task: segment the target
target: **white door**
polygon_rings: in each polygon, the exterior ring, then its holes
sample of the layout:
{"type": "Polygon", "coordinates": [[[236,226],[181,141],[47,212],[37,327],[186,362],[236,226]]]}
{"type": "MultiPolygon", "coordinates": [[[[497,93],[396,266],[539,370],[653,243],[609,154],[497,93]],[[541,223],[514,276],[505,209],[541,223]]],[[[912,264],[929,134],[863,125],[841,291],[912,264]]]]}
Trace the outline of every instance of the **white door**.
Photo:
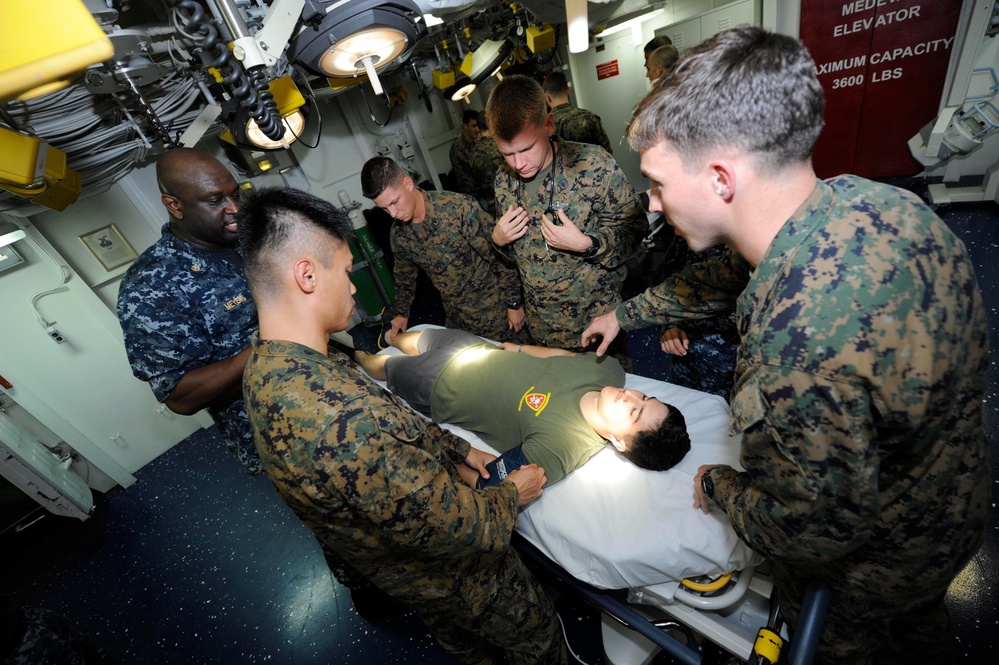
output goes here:
{"type": "Polygon", "coordinates": [[[643,44],[635,44],[632,31],[625,30],[604,39],[584,53],[570,55],[570,63],[577,105],[599,115],[612,146],[615,158],[637,191],[644,191],[647,187],[647,181],[641,174],[638,154],[631,151],[623,140],[625,129],[635,106],[648,90],[648,82],[645,77],[643,44]]]}

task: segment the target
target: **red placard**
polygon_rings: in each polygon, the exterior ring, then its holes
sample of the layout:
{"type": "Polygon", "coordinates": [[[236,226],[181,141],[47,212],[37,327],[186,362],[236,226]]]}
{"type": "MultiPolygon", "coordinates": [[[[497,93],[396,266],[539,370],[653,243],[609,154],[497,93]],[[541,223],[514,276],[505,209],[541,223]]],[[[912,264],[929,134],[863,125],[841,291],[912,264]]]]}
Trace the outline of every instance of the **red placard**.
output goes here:
{"type": "Polygon", "coordinates": [[[597,80],[601,80],[619,75],[619,71],[618,60],[614,60],[596,65],[597,80]]]}
{"type": "Polygon", "coordinates": [[[816,146],[813,160],[819,177],[827,177],[849,172],[868,177],[912,175],[923,169],[909,153],[907,141],[936,116],[954,40],[961,0],[812,0],[802,4],[800,35],[816,63],[818,76],[826,95],[825,126],[816,146]]]}

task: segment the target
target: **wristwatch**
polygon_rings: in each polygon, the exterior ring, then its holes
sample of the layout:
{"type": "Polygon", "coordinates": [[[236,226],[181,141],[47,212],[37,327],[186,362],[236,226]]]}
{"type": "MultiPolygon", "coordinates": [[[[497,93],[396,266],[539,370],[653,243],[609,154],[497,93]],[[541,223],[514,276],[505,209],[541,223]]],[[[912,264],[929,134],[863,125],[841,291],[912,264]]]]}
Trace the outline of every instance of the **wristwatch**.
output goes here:
{"type": "Polygon", "coordinates": [[[714,491],[714,487],[712,479],[708,473],[706,472],[701,475],[701,485],[702,493],[708,498],[713,500],[714,491]]]}
{"type": "Polygon", "coordinates": [[[587,237],[591,239],[592,244],[589,248],[580,254],[585,258],[589,258],[594,256],[599,250],[599,240],[595,237],[588,234],[587,233],[587,237]]]}
{"type": "Polygon", "coordinates": [[[522,303],[519,299],[514,301],[508,302],[506,304],[508,309],[514,310],[518,310],[522,308],[522,303]]]}

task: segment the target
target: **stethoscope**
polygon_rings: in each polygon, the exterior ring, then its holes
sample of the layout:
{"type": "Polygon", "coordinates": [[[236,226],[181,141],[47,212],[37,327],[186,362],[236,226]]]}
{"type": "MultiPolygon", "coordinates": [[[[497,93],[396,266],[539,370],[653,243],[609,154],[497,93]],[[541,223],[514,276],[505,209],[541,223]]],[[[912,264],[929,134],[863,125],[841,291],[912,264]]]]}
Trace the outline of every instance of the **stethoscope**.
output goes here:
{"type": "MultiPolygon", "coordinates": [[[[562,224],[557,215],[557,209],[561,208],[563,204],[558,204],[557,208],[554,200],[555,184],[556,178],[555,173],[557,163],[560,174],[562,170],[559,157],[560,151],[556,149],[555,140],[551,137],[547,137],[552,151],[552,159],[549,171],[550,186],[549,189],[549,202],[544,214],[550,214],[554,224],[558,226],[562,224]]],[[[519,206],[523,208],[523,200],[522,195],[523,181],[518,174],[517,179],[516,197],[519,206]]],[[[550,248],[546,240],[545,243],[546,253],[550,259],[550,248]]]]}

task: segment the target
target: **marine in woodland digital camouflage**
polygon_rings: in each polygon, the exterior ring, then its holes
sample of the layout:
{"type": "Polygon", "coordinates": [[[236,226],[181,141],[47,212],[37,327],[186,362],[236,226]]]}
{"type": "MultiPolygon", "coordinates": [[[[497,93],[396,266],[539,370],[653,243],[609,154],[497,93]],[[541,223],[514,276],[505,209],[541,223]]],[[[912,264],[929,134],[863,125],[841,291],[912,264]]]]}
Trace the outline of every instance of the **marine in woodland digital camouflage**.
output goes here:
{"type": "Polygon", "coordinates": [[[415,294],[418,269],[422,268],[442,296],[446,327],[465,330],[497,341],[526,342],[529,338],[525,330],[517,333],[507,328],[507,303],[522,301],[520,281],[516,269],[495,253],[490,237],[495,221],[471,197],[454,193],[425,191],[426,215],[421,223],[395,221],[389,234],[395,259],[394,276],[396,291],[396,308],[399,315],[408,317],[415,294]]]}
{"type": "Polygon", "coordinates": [[[497,145],[494,136],[480,136],[471,155],[470,164],[471,173],[475,183],[475,197],[486,202],[492,215],[496,216],[494,184],[496,175],[499,169],[503,167],[505,161],[497,145]]]}
{"type": "Polygon", "coordinates": [[[565,103],[553,107],[551,111],[553,115],[557,135],[567,141],[592,144],[602,147],[609,153],[613,153],[610,141],[603,127],[600,117],[590,111],[565,103]]]}
{"type": "Polygon", "coordinates": [[[525,295],[525,310],[532,337],[541,345],[580,351],[580,335],[593,318],[612,309],[621,302],[620,291],[624,262],[634,251],[647,229],[647,221],[634,190],[613,158],[605,152],[589,145],[560,141],[553,174],[548,170],[533,200],[521,200],[527,194],[516,174],[506,165],[496,174],[495,185],[498,211],[503,212],[510,206],[522,205],[530,217],[527,233],[501,251],[516,262],[525,295]],[[548,207],[552,176],[555,180],[553,203],[561,206],[568,217],[580,230],[598,239],[599,249],[593,257],[548,248],[540,232],[541,215],[548,207]]]}
{"type": "MultiPolygon", "coordinates": [[[[643,321],[669,322],[681,316],[688,301],[702,300],[706,309],[730,307],[736,283],[745,284],[736,309],[741,339],[732,401],[732,431],[743,435],[741,461],[746,473],[724,468],[711,471],[716,499],[746,543],[775,562],[781,597],[794,612],[809,579],[822,579],[832,587],[832,603],[826,624],[833,634],[844,634],[851,622],[885,620],[907,608],[925,608],[931,623],[939,619],[946,587],[980,545],[988,514],[990,455],[982,430],[982,403],[988,363],[988,330],[978,285],[965,247],[915,195],[850,175],[822,182],[777,235],[752,277],[732,254],[710,266],[694,266],[675,281],[679,292],[670,293],[670,280],[616,309],[625,329],[640,327],[643,321]]],[[[926,638],[946,655],[951,647],[938,634],[926,638]]],[[[822,644],[836,655],[851,651],[851,644],[822,644]]]]}
{"type": "Polygon", "coordinates": [[[465,194],[474,195],[475,189],[475,184],[470,167],[471,157],[477,141],[467,141],[461,133],[449,149],[449,156],[452,167],[451,174],[456,191],[465,194]]]}
{"type": "Polygon", "coordinates": [[[481,492],[466,485],[453,464],[467,457],[470,444],[418,416],[395,396],[371,382],[352,361],[337,352],[328,357],[297,343],[254,340],[254,349],[243,379],[250,423],[264,469],[284,501],[317,537],[390,595],[415,607],[446,648],[453,648],[469,663],[485,646],[458,628],[481,634],[493,628],[490,639],[503,638],[520,643],[506,654],[511,663],[558,662],[562,641],[556,630],[553,606],[512,549],[509,541],[517,519],[518,491],[510,481],[481,492]]]}
{"type": "MultiPolygon", "coordinates": [[[[237,249],[218,251],[201,250],[174,236],[164,224],[161,238],[144,252],[125,273],[119,289],[117,312],[123,332],[126,351],[134,375],[150,385],[158,401],[165,402],[187,371],[230,358],[248,346],[258,324],[256,308],[244,277],[241,257],[237,249]]],[[[242,397],[227,404],[212,406],[209,410],[227,446],[249,473],[260,473],[260,465],[250,433],[242,397]]]]}

